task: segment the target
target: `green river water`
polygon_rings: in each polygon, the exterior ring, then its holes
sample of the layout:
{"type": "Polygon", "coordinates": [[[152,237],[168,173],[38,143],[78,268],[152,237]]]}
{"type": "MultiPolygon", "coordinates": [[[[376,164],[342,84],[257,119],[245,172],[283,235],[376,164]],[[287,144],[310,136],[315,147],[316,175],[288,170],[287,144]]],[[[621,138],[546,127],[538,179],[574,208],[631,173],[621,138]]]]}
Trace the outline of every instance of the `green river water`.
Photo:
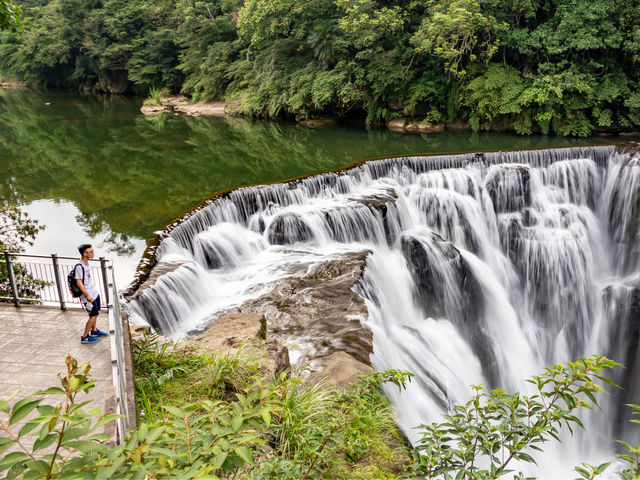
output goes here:
{"type": "Polygon", "coordinates": [[[114,259],[120,287],[129,282],[148,240],[158,231],[217,191],[240,186],[283,181],[291,178],[335,169],[370,158],[434,153],[524,149],[604,143],[602,139],[581,139],[489,133],[453,132],[426,135],[394,133],[388,131],[355,127],[330,127],[311,129],[284,122],[268,122],[234,118],[185,117],[166,114],[159,117],[145,117],[139,111],[141,100],[121,97],[87,97],[71,94],[0,88],[0,191],[3,204],[20,205],[46,227],[26,253],[76,256],[75,246],[86,241],[93,242],[97,253],[114,259]]]}

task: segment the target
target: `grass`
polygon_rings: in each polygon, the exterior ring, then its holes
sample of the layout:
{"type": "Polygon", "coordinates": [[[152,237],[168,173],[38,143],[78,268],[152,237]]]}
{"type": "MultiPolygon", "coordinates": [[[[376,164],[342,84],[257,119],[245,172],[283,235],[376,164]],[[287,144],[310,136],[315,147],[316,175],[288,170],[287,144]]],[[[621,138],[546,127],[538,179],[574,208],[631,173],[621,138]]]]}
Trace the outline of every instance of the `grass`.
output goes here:
{"type": "Polygon", "coordinates": [[[188,347],[162,342],[158,335],[148,335],[134,343],[135,374],[138,408],[140,420],[148,422],[160,419],[161,405],[182,405],[190,402],[197,403],[207,400],[220,400],[233,406],[237,396],[247,395],[258,383],[282,392],[269,413],[268,427],[263,433],[266,447],[256,459],[256,464],[238,471],[236,477],[257,480],[276,478],[302,480],[317,478],[379,479],[396,478],[409,460],[406,445],[396,425],[389,402],[379,389],[383,381],[394,381],[384,374],[372,374],[349,390],[332,390],[319,385],[306,385],[285,375],[273,379],[260,377],[257,362],[242,355],[242,350],[232,357],[200,352],[188,347]]]}
{"type": "Polygon", "coordinates": [[[170,92],[166,89],[160,89],[152,87],[149,92],[149,96],[143,101],[143,105],[150,105],[161,106],[163,98],[168,96],[170,92]]]}

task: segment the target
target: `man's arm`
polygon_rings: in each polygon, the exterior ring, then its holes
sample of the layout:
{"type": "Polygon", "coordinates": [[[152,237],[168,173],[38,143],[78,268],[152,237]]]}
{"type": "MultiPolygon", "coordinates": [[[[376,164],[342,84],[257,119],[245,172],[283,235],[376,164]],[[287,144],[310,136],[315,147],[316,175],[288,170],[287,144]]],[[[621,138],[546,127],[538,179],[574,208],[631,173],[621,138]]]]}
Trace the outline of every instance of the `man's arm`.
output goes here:
{"type": "Polygon", "coordinates": [[[94,299],[89,295],[81,279],[77,278],[76,281],[79,288],[87,300],[87,301],[92,302],[93,302],[94,299]]]}
{"type": "Polygon", "coordinates": [[[84,269],[79,263],[74,269],[74,275],[77,285],[82,293],[89,302],[93,302],[94,299],[89,295],[83,283],[84,273],[84,269]],[[82,272],[81,276],[77,268],[80,268],[82,272]]]}

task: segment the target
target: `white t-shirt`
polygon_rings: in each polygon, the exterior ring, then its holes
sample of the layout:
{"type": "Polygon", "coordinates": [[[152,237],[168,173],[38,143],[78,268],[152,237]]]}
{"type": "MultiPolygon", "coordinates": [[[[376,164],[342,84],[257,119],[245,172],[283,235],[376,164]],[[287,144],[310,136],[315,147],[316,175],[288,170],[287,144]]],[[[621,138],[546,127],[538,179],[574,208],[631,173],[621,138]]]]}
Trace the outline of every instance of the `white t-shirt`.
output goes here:
{"type": "MultiPolygon", "coordinates": [[[[92,269],[80,262],[79,264],[75,266],[74,273],[74,278],[82,280],[85,288],[90,297],[94,300],[99,294],[99,290],[95,285],[92,278],[91,270],[92,269]]],[[[81,299],[85,299],[84,295],[81,295],[81,299]]]]}

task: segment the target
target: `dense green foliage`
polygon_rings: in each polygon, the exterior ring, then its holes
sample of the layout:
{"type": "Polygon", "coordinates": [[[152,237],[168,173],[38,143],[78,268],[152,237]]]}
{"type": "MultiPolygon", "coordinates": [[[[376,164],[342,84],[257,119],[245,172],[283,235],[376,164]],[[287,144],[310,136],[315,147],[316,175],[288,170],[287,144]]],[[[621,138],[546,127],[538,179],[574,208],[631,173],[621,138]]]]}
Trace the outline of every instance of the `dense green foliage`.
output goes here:
{"type": "MultiPolygon", "coordinates": [[[[0,401],[0,454],[10,449],[0,460],[0,470],[9,478],[38,479],[123,478],[201,478],[296,479],[329,478],[372,479],[399,478],[494,479],[504,476],[511,460],[534,461],[530,454],[547,440],[557,438],[559,425],[581,425],[573,411],[595,404],[603,371],[617,364],[603,357],[592,357],[562,366],[556,365],[531,380],[539,392],[531,396],[509,395],[499,390],[484,394],[480,388],[467,405],[455,407],[454,414],[446,416],[443,423],[427,426],[421,444],[406,455],[407,448],[400,445],[387,401],[380,392],[382,382],[392,382],[402,389],[410,376],[405,372],[391,371],[366,375],[349,390],[327,390],[302,385],[284,373],[270,381],[250,373],[245,367],[250,363],[222,357],[213,357],[158,344],[156,337],[146,337],[136,350],[135,361],[143,383],[149,387],[150,377],[162,373],[166,380],[152,382],[151,389],[161,391],[165,382],[178,381],[186,390],[192,374],[208,367],[218,371],[215,389],[193,402],[161,407],[162,416],[141,421],[136,430],[130,432],[122,445],[111,447],[104,442],[111,436],[100,428],[119,417],[96,409],[86,410],[80,394],[91,390],[90,366],[67,356],[67,371],[60,375],[61,387],[53,387],[15,402],[12,398],[0,401]],[[58,394],[63,400],[57,404],[46,404],[58,394]]],[[[627,468],[619,474],[624,479],[638,478],[640,446],[624,445],[629,453],[618,455],[627,468]]],[[[609,466],[584,464],[576,469],[581,478],[593,479],[609,466]]]]}
{"type": "Polygon", "coordinates": [[[408,459],[387,399],[378,390],[382,382],[391,381],[402,387],[407,377],[405,373],[392,371],[368,375],[352,390],[335,392],[316,386],[307,386],[284,375],[273,379],[262,379],[257,362],[238,353],[234,357],[195,351],[187,345],[180,346],[161,342],[157,335],[147,335],[134,344],[136,395],[140,422],[160,422],[167,414],[160,405],[202,404],[208,401],[218,402],[236,411],[238,400],[260,387],[276,393],[264,406],[269,410],[261,412],[263,422],[255,458],[257,465],[245,465],[242,478],[267,479],[275,478],[284,479],[316,478],[321,474],[328,478],[393,478],[408,459]]]}
{"type": "Polygon", "coordinates": [[[21,21],[20,17],[22,12],[20,8],[14,4],[13,4],[11,0],[0,0],[0,30],[17,30],[21,28],[21,21]]]}
{"type": "Polygon", "coordinates": [[[148,92],[153,88],[186,93],[194,99],[226,99],[238,113],[266,117],[327,114],[335,116],[365,115],[369,121],[385,121],[397,115],[409,115],[433,121],[467,121],[474,129],[505,127],[521,133],[537,132],[587,137],[597,128],[615,130],[636,128],[640,121],[640,0],[431,0],[426,2],[363,0],[191,0],[133,1],[24,0],[25,32],[4,32],[0,37],[0,73],[42,85],[113,92],[148,92]]]}

